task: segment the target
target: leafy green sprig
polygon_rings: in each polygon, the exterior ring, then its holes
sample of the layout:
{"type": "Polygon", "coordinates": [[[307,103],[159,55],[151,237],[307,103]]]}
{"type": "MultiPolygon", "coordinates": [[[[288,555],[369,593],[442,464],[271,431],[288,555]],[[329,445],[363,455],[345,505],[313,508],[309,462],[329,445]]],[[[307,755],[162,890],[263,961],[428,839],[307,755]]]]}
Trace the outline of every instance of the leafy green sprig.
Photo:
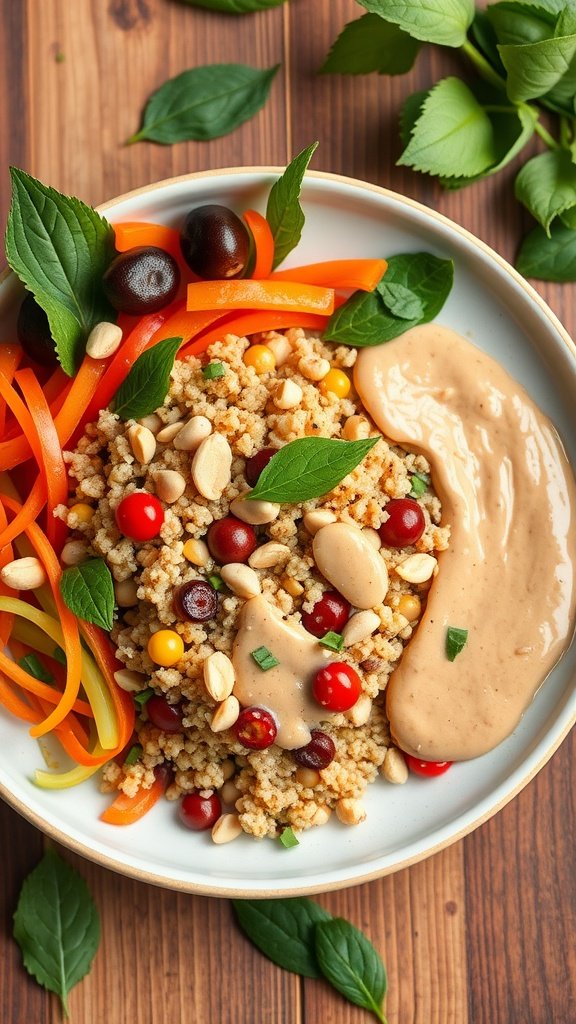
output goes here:
{"type": "Polygon", "coordinates": [[[404,0],[356,0],[368,13],[343,28],[321,70],[327,73],[356,74],[374,72],[395,75],[409,71],[424,43],[460,49],[480,77],[472,87],[454,75],[443,79],[427,90],[408,97],[402,112],[401,132],[404,148],[398,163],[437,177],[444,189],[457,189],[498,172],[516,157],[536,134],[547,150],[528,160],[515,179],[515,194],[539,224],[521,244],[516,265],[524,275],[555,281],[576,281],[576,6],[557,0],[510,0],[491,4],[484,10],[476,10],[471,0],[404,0]],[[556,138],[542,121],[543,114],[557,118],[556,138]]]}

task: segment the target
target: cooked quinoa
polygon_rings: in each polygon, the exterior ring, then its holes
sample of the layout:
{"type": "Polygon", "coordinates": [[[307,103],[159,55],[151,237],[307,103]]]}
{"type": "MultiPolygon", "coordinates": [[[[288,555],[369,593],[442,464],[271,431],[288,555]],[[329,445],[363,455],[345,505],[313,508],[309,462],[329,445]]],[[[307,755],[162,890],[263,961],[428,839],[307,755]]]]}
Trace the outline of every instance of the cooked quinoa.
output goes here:
{"type": "Polygon", "coordinates": [[[175,361],[165,405],[140,422],[155,436],[145,462],[138,461],[133,419],[125,423],[109,410],[101,411],[98,422],[88,426],[75,451],[64,453],[78,502],[90,504],[95,513],[83,523],[74,511],[62,508],[58,511],[85,546],[76,557],[102,556],[115,578],[118,613],[111,636],[127,672],[118,681],[135,692],[152,690],[183,710],[182,732],[164,732],[148,720],[144,703],[136,726],[143,754],[129,767],[112,760],[103,770],[102,789],[132,794],[153,784],[156,767],[165,763],[172,771],[166,797],[174,801],[192,791],[219,793],[224,813],[234,816],[243,831],[257,837],[276,837],[289,825],[296,831],[326,822],[333,809],[344,824],[362,821],[362,795],[379,773],[390,782],[403,781],[402,754],[392,748],[383,697],[388,679],[417,625],[430,583],[408,584],[394,569],[413,552],[435,553],[447,547],[449,529],[440,525],[441,504],[429,487],[419,499],[426,520],[425,532],[413,548],[379,548],[390,575],[385,601],[372,609],[380,623],[369,636],[333,655],[354,667],[362,682],[362,697],[350,711],[326,717],[318,706],[318,727],[332,738],[336,749],[335,760],[319,771],[299,767],[291,752],[274,744],[262,750],[249,750],[239,742],[232,727],[216,733],[211,727],[218,704],[205,688],[205,660],[217,650],[231,657],[244,598],[224,587],[220,592],[216,617],[204,623],[183,622],[174,609],[173,594],[183,584],[222,572],[203,544],[186,544],[204,539],[210,524],[230,514],[230,503],[250,489],[245,478],[246,460],[265,447],[279,448],[296,439],[312,435],[347,440],[378,435],[379,440],[356,469],[324,497],[296,505],[284,504],[273,521],[256,527],[259,545],[272,541],[284,546],[275,565],[255,570],[262,595],[291,623],[297,624],[331,586],[316,567],[304,516],[316,508],[329,511],[337,521],[361,528],[373,545],[379,545],[377,530],[387,518],[386,502],[410,494],[413,474],[430,472],[426,460],[385,440],[367,416],[353,388],[341,399],[314,378],[332,368],[351,371],[357,350],[329,345],[297,328],[280,335],[272,332],[247,339],[229,335],[211,346],[203,357],[175,361]],[[232,460],[228,483],[215,501],[199,494],[190,473],[195,452],[178,448],[177,430],[193,416],[205,417],[231,448],[232,460]],[[121,500],[135,490],[157,493],[165,469],[182,478],[183,494],[163,502],[165,519],[157,538],[137,544],[120,533],[114,513],[121,500]],[[161,629],[173,630],[181,636],[185,651],[176,664],[165,669],[152,662],[147,649],[150,635],[161,629]],[[275,370],[259,374],[242,359],[250,344],[268,345],[277,357],[275,370]],[[279,408],[282,381],[298,384],[297,403],[289,409],[279,408]],[[207,380],[201,369],[209,361],[223,363],[225,373],[207,380]]]}

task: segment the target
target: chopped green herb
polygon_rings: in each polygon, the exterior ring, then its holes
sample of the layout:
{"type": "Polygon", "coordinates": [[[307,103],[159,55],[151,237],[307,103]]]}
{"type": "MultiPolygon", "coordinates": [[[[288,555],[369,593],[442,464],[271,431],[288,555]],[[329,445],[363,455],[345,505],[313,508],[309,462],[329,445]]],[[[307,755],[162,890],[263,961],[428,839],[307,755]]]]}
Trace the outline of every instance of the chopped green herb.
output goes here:
{"type": "Polygon", "coordinates": [[[217,574],[211,574],[208,576],[208,580],[214,589],[218,591],[222,590],[224,586],[224,583],[221,577],[217,574]]]}
{"type": "Polygon", "coordinates": [[[60,646],[56,646],[52,654],[52,658],[65,667],[67,663],[66,655],[64,651],[60,646]]]}
{"type": "Polygon", "coordinates": [[[278,837],[281,844],[287,849],[289,849],[299,845],[299,841],[290,826],[286,826],[278,837]]]}
{"type": "Polygon", "coordinates": [[[252,657],[262,671],[266,671],[278,665],[279,661],[274,656],[265,646],[261,646],[250,653],[252,657]]]}
{"type": "Polygon", "coordinates": [[[430,479],[427,474],[415,473],[411,476],[411,489],[409,496],[413,498],[419,498],[425,493],[428,488],[430,481],[430,479]]]}
{"type": "Polygon", "coordinates": [[[134,695],[134,700],[138,707],[142,708],[154,694],[154,690],[150,687],[134,695]]]}
{"type": "Polygon", "coordinates": [[[202,374],[205,379],[209,380],[218,378],[224,376],[226,372],[226,369],[223,363],[219,362],[211,362],[202,369],[202,374]]]}
{"type": "Polygon", "coordinates": [[[329,630],[318,642],[323,646],[338,652],[342,650],[344,643],[344,637],[340,634],[329,630]]]}
{"type": "Polygon", "coordinates": [[[45,667],[35,653],[29,653],[18,660],[18,665],[34,678],[45,683],[50,684],[54,682],[54,677],[45,667]]]}
{"type": "Polygon", "coordinates": [[[136,764],[140,758],[143,752],[143,748],[141,744],[137,743],[132,746],[127,755],[124,761],[124,766],[132,766],[136,764]]]}
{"type": "Polygon", "coordinates": [[[456,627],[448,627],[446,637],[446,654],[449,660],[453,662],[458,654],[461,652],[466,644],[468,636],[468,630],[456,627]]]}

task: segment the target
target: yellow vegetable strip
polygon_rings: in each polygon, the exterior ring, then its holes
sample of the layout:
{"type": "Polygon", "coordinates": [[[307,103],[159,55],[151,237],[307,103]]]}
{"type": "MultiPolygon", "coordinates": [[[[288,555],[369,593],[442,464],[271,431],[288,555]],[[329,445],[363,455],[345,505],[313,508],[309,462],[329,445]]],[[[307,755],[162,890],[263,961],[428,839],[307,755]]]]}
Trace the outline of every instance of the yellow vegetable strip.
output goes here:
{"type": "MultiPolygon", "coordinates": [[[[73,787],[83,782],[97,772],[101,766],[97,765],[93,766],[78,766],[66,772],[60,773],[52,773],[40,769],[36,769],[33,776],[34,783],[41,788],[55,790],[69,788],[73,787]]],[[[104,752],[98,743],[93,752],[96,755],[104,752]]]]}

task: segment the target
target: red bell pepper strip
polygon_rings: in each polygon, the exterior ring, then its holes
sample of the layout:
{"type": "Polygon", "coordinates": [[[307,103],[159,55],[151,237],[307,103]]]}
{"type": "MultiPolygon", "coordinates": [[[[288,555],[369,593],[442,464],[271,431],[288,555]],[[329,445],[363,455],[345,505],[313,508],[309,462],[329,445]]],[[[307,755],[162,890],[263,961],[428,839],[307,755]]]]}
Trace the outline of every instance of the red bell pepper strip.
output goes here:
{"type": "Polygon", "coordinates": [[[143,817],[158,801],[163,795],[166,789],[169,777],[169,771],[161,766],[155,769],[156,778],[150,789],[141,789],[132,797],[120,792],[111,805],[100,815],[100,819],[106,823],[123,826],[133,823],[143,817]]]}
{"type": "Polygon", "coordinates": [[[372,291],[380,281],[387,268],[387,262],[383,259],[349,259],[320,262],[273,272],[269,279],[275,281],[300,282],[331,287],[335,289],[348,289],[368,291],[372,291]]]}
{"type": "Polygon", "coordinates": [[[255,279],[263,279],[268,278],[272,271],[274,255],[274,238],[268,221],[259,212],[249,209],[242,215],[251,233],[254,241],[255,257],[254,265],[251,276],[255,279]]]}

